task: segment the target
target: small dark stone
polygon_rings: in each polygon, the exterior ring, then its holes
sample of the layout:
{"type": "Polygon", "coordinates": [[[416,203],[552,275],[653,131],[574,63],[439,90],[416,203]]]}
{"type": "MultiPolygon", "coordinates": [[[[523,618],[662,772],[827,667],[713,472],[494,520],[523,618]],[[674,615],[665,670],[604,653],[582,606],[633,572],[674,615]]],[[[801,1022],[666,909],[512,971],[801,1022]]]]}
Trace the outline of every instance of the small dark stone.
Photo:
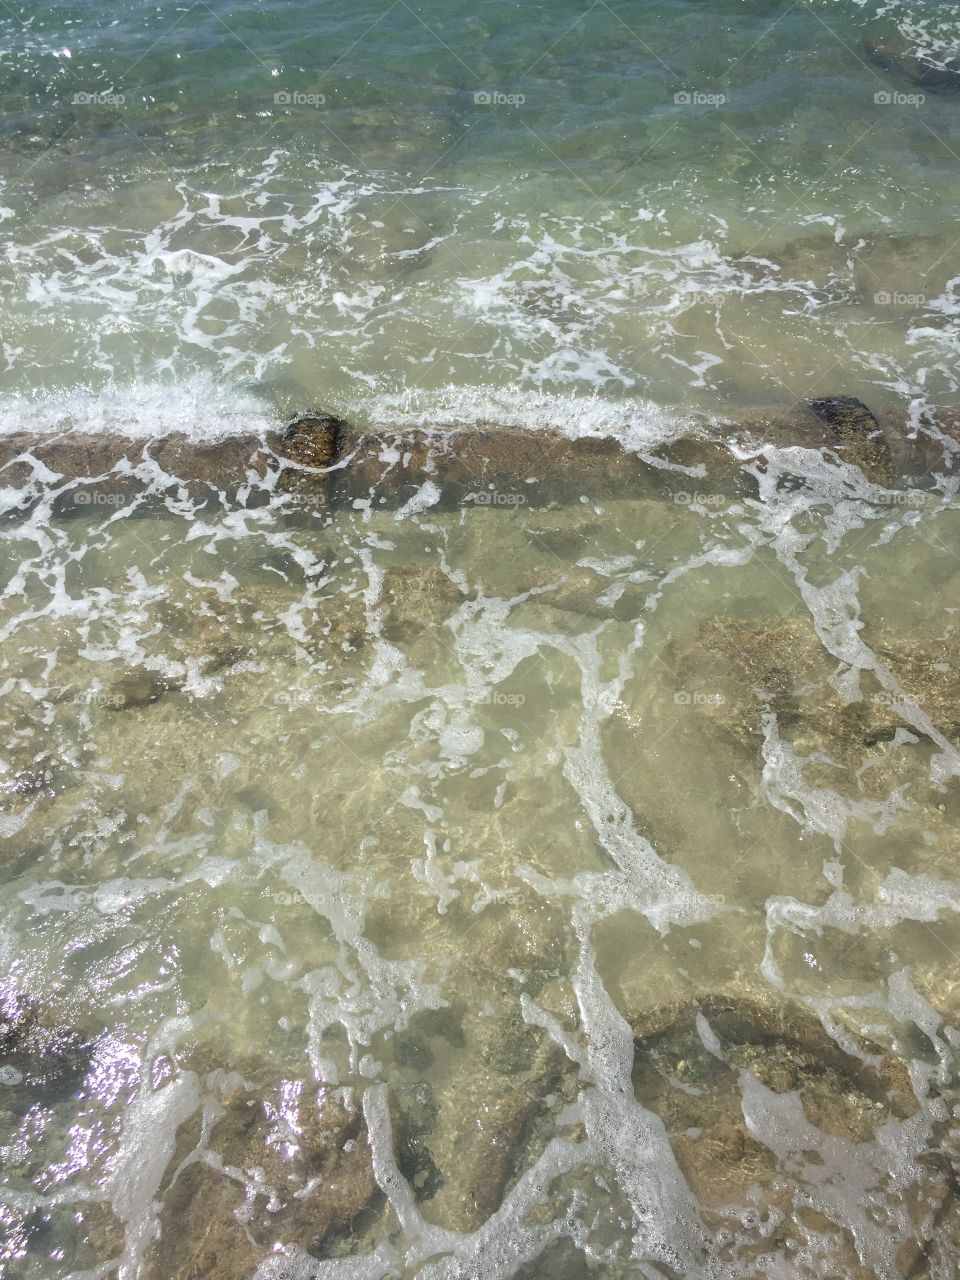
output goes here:
{"type": "Polygon", "coordinates": [[[867,436],[880,433],[880,424],[878,419],[866,405],[855,397],[845,396],[833,396],[809,401],[809,406],[819,419],[832,428],[838,436],[844,439],[867,436]]]}
{"type": "Polygon", "coordinates": [[[281,439],[278,451],[282,459],[293,465],[284,465],[277,481],[277,489],[282,492],[324,504],[328,501],[329,478],[326,471],[337,461],[346,424],[334,416],[322,413],[307,412],[298,415],[289,423],[281,439]]]}
{"type": "Polygon", "coordinates": [[[345,425],[341,419],[322,413],[304,413],[297,416],[289,423],[282,437],[282,450],[284,455],[302,466],[314,469],[323,469],[332,465],[338,458],[342,433],[345,425]]]}
{"type": "Polygon", "coordinates": [[[158,701],[164,694],[178,687],[180,682],[146,671],[135,671],[121,678],[111,689],[106,705],[112,710],[121,710],[146,706],[158,701]]]}
{"type": "Polygon", "coordinates": [[[412,1184],[417,1201],[432,1199],[444,1183],[429,1146],[429,1136],[435,1129],[438,1116],[438,1109],[429,1084],[424,1081],[418,1081],[412,1085],[401,1085],[391,1094],[391,1110],[398,1164],[401,1173],[412,1184]]]}
{"type": "Polygon", "coordinates": [[[411,1139],[400,1143],[397,1156],[398,1167],[403,1175],[411,1184],[417,1201],[432,1199],[443,1184],[443,1180],[428,1148],[420,1139],[411,1139]]]}
{"type": "Polygon", "coordinates": [[[837,449],[845,458],[859,466],[871,481],[882,484],[888,483],[892,476],[893,464],[890,449],[878,419],[861,400],[848,396],[832,396],[808,401],[808,406],[818,419],[830,428],[837,441],[837,449]]]}

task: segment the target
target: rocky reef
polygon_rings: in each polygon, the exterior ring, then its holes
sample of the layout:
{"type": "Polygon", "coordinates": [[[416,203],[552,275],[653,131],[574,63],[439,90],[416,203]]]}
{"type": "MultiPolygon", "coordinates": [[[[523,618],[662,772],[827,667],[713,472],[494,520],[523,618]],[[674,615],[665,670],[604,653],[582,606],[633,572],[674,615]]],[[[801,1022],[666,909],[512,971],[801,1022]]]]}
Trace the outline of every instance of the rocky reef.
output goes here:
{"type": "Polygon", "coordinates": [[[330,413],[298,413],[283,431],[200,444],[176,435],[145,441],[70,433],[46,438],[25,432],[0,439],[0,475],[6,485],[22,490],[20,512],[47,498],[57,515],[74,515],[131,502],[147,494],[182,493],[210,501],[243,493],[245,505],[261,505],[274,493],[285,495],[291,503],[317,506],[366,500],[397,506],[424,499],[424,486],[432,486],[426,505],[492,507],[578,501],[584,494],[654,497],[681,502],[692,489],[733,499],[757,494],[756,480],[741,464],[743,453],[767,444],[827,448],[860,467],[872,484],[922,481],[942,458],[941,439],[960,439],[957,415],[945,410],[925,433],[889,415],[878,415],[852,396],[834,395],[797,405],[792,413],[745,413],[741,421],[723,426],[692,426],[688,434],[641,452],[627,450],[613,437],[580,437],[560,431],[533,432],[499,427],[363,430],[330,413]]]}
{"type": "Polygon", "coordinates": [[[719,616],[704,621],[691,641],[675,645],[678,671],[696,673],[696,681],[717,691],[705,708],[705,719],[742,744],[755,744],[762,739],[764,715],[775,712],[779,730],[804,754],[820,749],[839,763],[859,764],[865,752],[892,740],[907,723],[898,709],[913,701],[950,738],[960,733],[960,651],[955,640],[944,639],[928,644],[884,633],[874,640],[876,653],[897,679],[903,695],[891,695],[871,676],[864,673],[861,698],[844,698],[831,682],[840,665],[823,647],[809,617],[788,616],[753,620],[719,616]]]}
{"type": "MultiPolygon", "coordinates": [[[[157,1192],[158,1217],[138,1273],[142,1280],[197,1280],[201,1277],[247,1280],[266,1257],[290,1245],[318,1256],[334,1238],[349,1231],[356,1218],[379,1197],[363,1117],[306,1077],[273,1074],[264,1064],[251,1061],[213,1069],[207,1053],[189,1059],[198,1074],[201,1104],[177,1131],[175,1147],[157,1192]]],[[[106,1201],[85,1205],[81,1214],[85,1231],[98,1259],[118,1259],[128,1245],[121,1223],[106,1201]]]]}
{"type": "Polygon", "coordinates": [[[697,999],[651,1008],[632,1020],[635,1035],[634,1084],[638,1099],[661,1116],[684,1176],[704,1207],[704,1221],[729,1244],[719,1257],[754,1262],[759,1268],[802,1258],[809,1242],[831,1238],[830,1261],[847,1275],[864,1279],[877,1273],[864,1262],[864,1250],[870,1254],[869,1227],[854,1225],[844,1193],[845,1161],[854,1161],[858,1177],[873,1185],[869,1197],[875,1214],[896,1214],[900,1225],[896,1275],[921,1276],[945,1220],[956,1208],[960,1188],[953,1167],[956,1157],[949,1123],[931,1123],[931,1140],[905,1186],[888,1178],[881,1145],[872,1146],[881,1131],[914,1124],[920,1108],[905,1063],[881,1046],[853,1034],[849,1051],[840,1047],[816,1017],[792,1002],[744,994],[706,993],[697,999]],[[736,1206],[753,1205],[752,1215],[736,1211],[736,1206]],[[789,1114],[790,1138],[781,1127],[789,1114]]]}

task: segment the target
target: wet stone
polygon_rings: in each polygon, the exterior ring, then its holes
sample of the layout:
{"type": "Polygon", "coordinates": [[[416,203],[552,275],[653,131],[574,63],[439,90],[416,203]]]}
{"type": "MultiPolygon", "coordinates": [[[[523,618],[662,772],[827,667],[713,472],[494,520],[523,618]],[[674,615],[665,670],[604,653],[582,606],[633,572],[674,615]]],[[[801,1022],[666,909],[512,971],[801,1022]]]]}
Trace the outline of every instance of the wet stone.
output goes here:
{"type": "Polygon", "coordinates": [[[891,452],[878,419],[867,406],[854,397],[840,395],[809,401],[809,407],[816,417],[830,428],[837,441],[837,451],[845,460],[855,463],[871,481],[885,485],[891,482],[893,474],[893,462],[891,452]]]}
{"type": "Polygon", "coordinates": [[[153,672],[143,670],[129,673],[112,685],[105,701],[106,706],[116,711],[146,707],[158,701],[166,694],[181,687],[182,680],[166,677],[153,672]]]}
{"type": "Polygon", "coordinates": [[[364,1123],[359,1113],[347,1110],[326,1091],[307,1080],[289,1077],[264,1090],[240,1084],[206,1100],[216,1118],[204,1141],[197,1116],[181,1133],[165,1186],[161,1188],[160,1234],[146,1255],[143,1280],[191,1280],[195,1277],[217,1276],[223,1280],[247,1280],[265,1256],[282,1246],[294,1245],[316,1255],[334,1234],[346,1231],[377,1193],[364,1123]]]}
{"type": "Polygon", "coordinates": [[[880,1133],[916,1116],[919,1108],[905,1064],[877,1044],[854,1036],[859,1057],[845,1051],[828,1035],[819,1020],[800,1006],[761,996],[712,994],[649,1009],[632,1020],[635,1036],[633,1080],[638,1100],[661,1117],[684,1177],[704,1207],[704,1220],[716,1230],[733,1230],[741,1260],[773,1247],[779,1259],[789,1255],[788,1239],[808,1238],[812,1225],[806,1216],[812,1198],[823,1207],[822,1224],[832,1237],[830,1259],[855,1276],[859,1260],[845,1211],[818,1192],[825,1161],[835,1159],[836,1141],[849,1143],[872,1174],[877,1200],[906,1213],[905,1245],[912,1242],[915,1256],[932,1234],[930,1204],[941,1206],[949,1194],[943,1184],[943,1152],[928,1151],[904,1186],[885,1182],[886,1159],[873,1144],[880,1133]],[[798,1098],[811,1129],[805,1139],[811,1150],[797,1150],[784,1162],[774,1140],[744,1119],[746,1079],[784,1099],[798,1098]],[[758,1217],[746,1230],[738,1205],[750,1205],[782,1221],[784,1230],[771,1241],[758,1217]]]}
{"type": "Polygon", "coordinates": [[[325,471],[334,464],[338,457],[344,425],[340,419],[327,414],[307,412],[296,416],[284,431],[278,451],[281,457],[294,465],[283,467],[277,486],[283,491],[295,494],[325,497],[327,488],[325,471]]]}
{"type": "Polygon", "coordinates": [[[402,1167],[423,1202],[422,1212],[429,1221],[454,1231],[476,1231],[500,1206],[512,1182],[536,1159],[554,1132],[553,1110],[547,1100],[557,1094],[569,1101],[576,1089],[575,1070],[557,1046],[539,1029],[524,1022],[520,997],[524,989],[536,993],[563,963],[564,935],[555,908],[527,889],[513,889],[504,901],[487,904],[481,912],[463,913],[459,903],[441,918],[451,926],[440,935],[447,948],[448,990],[482,990],[480,1006],[453,1003],[441,1009],[417,1011],[408,1027],[384,1043],[385,1054],[391,1051],[403,1083],[391,1089],[395,1136],[402,1167]]]}
{"type": "MultiPolygon", "coordinates": [[[[23,486],[26,501],[48,490],[64,488],[55,500],[58,514],[111,514],[118,504],[142,515],[148,486],[158,493],[186,492],[211,504],[242,492],[245,506],[263,505],[274,491],[312,508],[361,500],[397,507],[417,497],[426,481],[437,486],[436,509],[512,510],[578,502],[583,498],[645,497],[681,503],[691,491],[707,494],[714,503],[756,496],[756,478],[743,466],[733,442],[769,440],[779,445],[831,446],[878,483],[887,484],[896,473],[925,477],[943,454],[933,435],[903,432],[903,423],[885,419],[880,435],[875,414],[851,397],[838,395],[797,406],[785,415],[778,411],[747,413],[721,430],[697,428],[642,455],[624,448],[618,439],[508,428],[360,430],[332,414],[310,411],[298,414],[280,435],[265,427],[262,435],[230,436],[207,445],[174,433],[145,442],[114,436],[12,434],[0,440],[0,473],[6,486],[23,486]]],[[[938,416],[937,429],[957,437],[955,414],[945,410],[938,416]]]]}
{"type": "Polygon", "coordinates": [[[905,42],[896,40],[877,40],[868,38],[864,40],[864,49],[872,62],[883,69],[904,77],[913,84],[926,89],[945,91],[960,91],[960,58],[948,55],[939,61],[913,51],[905,42]]]}

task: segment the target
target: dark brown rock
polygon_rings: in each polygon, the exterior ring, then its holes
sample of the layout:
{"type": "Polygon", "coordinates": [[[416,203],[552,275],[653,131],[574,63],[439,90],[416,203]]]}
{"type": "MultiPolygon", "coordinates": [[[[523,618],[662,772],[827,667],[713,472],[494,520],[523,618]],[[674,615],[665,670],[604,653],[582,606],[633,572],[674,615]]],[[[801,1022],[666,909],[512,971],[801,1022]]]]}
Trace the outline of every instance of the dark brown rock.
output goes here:
{"type": "Polygon", "coordinates": [[[294,418],[285,430],[277,450],[282,467],[277,486],[283,491],[296,494],[313,495],[322,500],[327,497],[327,470],[338,460],[345,424],[332,415],[305,413],[294,418]]]}
{"type": "Polygon", "coordinates": [[[809,407],[816,417],[829,427],[836,441],[836,449],[845,459],[860,466],[867,478],[877,483],[888,485],[893,477],[893,463],[890,449],[878,419],[866,405],[854,397],[840,395],[808,401],[809,407]]]}
{"type": "Polygon", "coordinates": [[[327,468],[337,460],[341,439],[345,424],[342,420],[331,415],[304,413],[294,418],[283,433],[281,453],[303,466],[319,469],[327,468]]]}

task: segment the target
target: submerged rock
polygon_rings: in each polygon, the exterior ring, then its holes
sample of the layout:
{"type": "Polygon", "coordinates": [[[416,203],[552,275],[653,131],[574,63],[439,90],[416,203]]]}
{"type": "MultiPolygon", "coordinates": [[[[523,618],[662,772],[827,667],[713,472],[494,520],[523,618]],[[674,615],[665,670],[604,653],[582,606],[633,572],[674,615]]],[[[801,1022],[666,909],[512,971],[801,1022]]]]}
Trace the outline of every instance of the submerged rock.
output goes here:
{"type": "Polygon", "coordinates": [[[901,75],[915,85],[934,90],[960,90],[960,55],[949,55],[938,61],[931,56],[912,50],[902,43],[865,38],[864,47],[870,60],[883,69],[901,75]]]}
{"type": "Polygon", "coordinates": [[[443,1184],[443,1179],[432,1156],[430,1145],[436,1130],[438,1111],[430,1085],[421,1079],[410,1085],[403,1085],[391,1094],[391,1116],[394,1144],[398,1169],[410,1184],[418,1201],[432,1198],[443,1184]]]}
{"type": "Polygon", "coordinates": [[[662,1118],[682,1172],[703,1206],[705,1223],[726,1233],[739,1262],[788,1261],[805,1240],[823,1260],[850,1276],[878,1274],[864,1265],[872,1250],[856,1223],[857,1206],[847,1198],[865,1196],[873,1221],[886,1221],[882,1214],[895,1215],[900,1223],[897,1275],[913,1276],[936,1229],[936,1221],[954,1199],[956,1186],[944,1148],[946,1125],[931,1126],[932,1143],[915,1158],[906,1157],[902,1172],[891,1170],[888,1146],[902,1121],[908,1135],[920,1109],[906,1064],[874,1043],[852,1036],[858,1056],[841,1049],[812,1014],[791,1002],[725,994],[705,994],[698,999],[652,1008],[632,1020],[635,1037],[633,1080],[638,1099],[662,1118]],[[855,1159],[857,1169],[848,1187],[846,1163],[855,1159]]]}
{"type": "Polygon", "coordinates": [[[808,405],[817,418],[830,428],[837,441],[837,451],[845,460],[855,463],[872,482],[888,485],[893,477],[893,461],[890,449],[878,419],[864,403],[853,397],[840,395],[809,401],[808,405]]]}
{"type": "MultiPolygon", "coordinates": [[[[75,1123],[76,1099],[93,1061],[97,1043],[95,1037],[85,1035],[63,1015],[65,1011],[26,997],[19,992],[6,990],[0,993],[0,1160],[4,1168],[4,1183],[17,1187],[42,1186],[55,1159],[69,1161],[71,1125],[75,1123]]],[[[34,1204],[7,1205],[17,1223],[16,1228],[31,1236],[44,1228],[34,1204]]]]}
{"type": "Polygon", "coordinates": [[[428,630],[442,624],[454,613],[464,599],[463,590],[437,566],[411,563],[389,568],[384,575],[382,600],[384,608],[382,634],[392,643],[412,643],[428,630]]]}
{"type": "MultiPolygon", "coordinates": [[[[717,1062],[715,1045],[707,1049],[697,1020],[704,1017],[713,1033],[738,1059],[751,1060],[750,1069],[776,1091],[807,1087],[831,1073],[867,1102],[879,1104],[898,1118],[907,1118],[919,1110],[906,1065],[873,1043],[862,1043],[863,1060],[843,1050],[815,1017],[798,1004],[718,993],[647,1010],[632,1021],[636,1042],[635,1079],[644,1074],[661,1054],[668,1055],[686,1049],[696,1057],[708,1053],[717,1062]]],[[[853,1115],[844,1123],[857,1127],[853,1115]]]]}
{"type": "Polygon", "coordinates": [[[171,678],[145,669],[131,672],[121,678],[112,686],[105,700],[105,704],[109,709],[117,711],[147,706],[157,701],[167,693],[180,688],[183,682],[182,678],[171,678]]]}
{"type": "Polygon", "coordinates": [[[823,750],[838,766],[857,768],[866,754],[893,740],[898,730],[910,724],[904,715],[912,702],[949,738],[960,734],[960,651],[955,641],[940,639],[935,644],[921,645],[883,634],[874,642],[877,655],[897,679],[903,695],[890,695],[865,671],[860,699],[846,700],[830,682],[840,665],[823,646],[811,622],[798,616],[749,621],[720,615],[704,622],[692,642],[673,648],[677,670],[690,686],[716,691],[700,709],[706,723],[713,723],[726,735],[752,747],[762,740],[764,714],[774,712],[779,730],[802,754],[823,750]]]}
{"type": "Polygon", "coordinates": [[[677,669],[690,687],[712,689],[711,696],[699,708],[706,721],[745,745],[755,746],[762,740],[764,716],[771,711],[776,715],[778,729],[799,749],[820,747],[859,763],[864,749],[892,739],[903,722],[889,703],[876,698],[846,702],[828,682],[838,663],[825,651],[810,621],[795,617],[751,621],[721,616],[704,621],[691,644],[676,647],[677,669]]]}
{"type": "Polygon", "coordinates": [[[49,1105],[51,1100],[69,1093],[82,1077],[91,1062],[92,1043],[74,1029],[50,1019],[40,1007],[16,995],[4,993],[0,1006],[0,1084],[3,1088],[2,1098],[3,1114],[8,1116],[38,1104],[49,1105]]]}
{"type": "Polygon", "coordinates": [[[215,1120],[204,1137],[198,1115],[180,1135],[167,1180],[160,1193],[159,1236],[146,1254],[142,1280],[190,1280],[211,1275],[221,1280],[248,1280],[264,1257],[288,1244],[316,1253],[332,1235],[345,1230],[378,1192],[362,1116],[346,1109],[325,1090],[305,1079],[287,1078],[262,1091],[245,1082],[225,1089],[221,1097],[211,1099],[215,1120]]]}
{"type": "MultiPolygon", "coordinates": [[[[419,1168],[413,1172],[416,1190],[418,1172],[425,1192],[422,1210],[425,1218],[449,1230],[468,1232],[476,1230],[499,1209],[511,1183],[545,1146],[553,1127],[548,1098],[558,1089],[564,1072],[565,1058],[555,1045],[544,1043],[536,1047],[532,1058],[521,1069],[506,1071],[506,1060],[478,1061],[470,1071],[459,1073],[437,1105],[437,1120],[432,1130],[418,1136],[419,1168]]],[[[467,1031],[467,1053],[475,1049],[472,1034],[467,1031]]],[[[399,1133],[409,1132],[409,1121],[399,1133]]]]}
{"type": "Polygon", "coordinates": [[[16,809],[40,797],[54,799],[58,791],[58,774],[49,763],[39,763],[7,773],[0,772],[0,813],[9,807],[16,809]]]}
{"type": "MultiPolygon", "coordinates": [[[[430,937],[435,965],[443,954],[448,990],[463,994],[462,1000],[438,1010],[422,1010],[412,1016],[408,1028],[383,1045],[393,1056],[397,1071],[391,1094],[398,1158],[420,1201],[424,1218],[451,1231],[474,1232],[500,1207],[511,1185],[538,1156],[554,1133],[554,1109],[576,1094],[576,1069],[541,1029],[524,1022],[520,999],[523,990],[535,995],[564,965],[564,933],[558,911],[530,891],[518,890],[506,901],[490,904],[476,914],[454,903],[440,919],[443,932],[430,937]]],[[[414,930],[413,918],[405,915],[404,935],[414,930]]]]}

